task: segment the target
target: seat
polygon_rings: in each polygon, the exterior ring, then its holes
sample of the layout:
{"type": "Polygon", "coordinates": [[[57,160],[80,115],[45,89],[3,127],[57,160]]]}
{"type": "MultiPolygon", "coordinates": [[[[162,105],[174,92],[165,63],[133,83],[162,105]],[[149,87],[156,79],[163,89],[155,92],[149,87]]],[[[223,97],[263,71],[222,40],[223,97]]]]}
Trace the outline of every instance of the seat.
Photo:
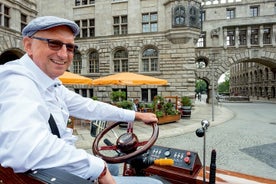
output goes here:
{"type": "Polygon", "coordinates": [[[0,167],[0,183],[7,184],[46,184],[44,183],[51,184],[91,184],[91,181],[82,178],[57,168],[45,169],[41,169],[28,172],[24,173],[14,173],[12,168],[5,168],[1,166],[0,167]]]}

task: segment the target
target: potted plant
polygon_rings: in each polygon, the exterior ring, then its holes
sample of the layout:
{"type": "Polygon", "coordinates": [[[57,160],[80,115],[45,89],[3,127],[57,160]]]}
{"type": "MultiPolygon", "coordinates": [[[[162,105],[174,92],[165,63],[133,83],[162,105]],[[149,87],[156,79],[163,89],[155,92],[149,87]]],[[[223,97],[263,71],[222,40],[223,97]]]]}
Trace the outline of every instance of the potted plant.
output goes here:
{"type": "Polygon", "coordinates": [[[128,109],[133,110],[133,103],[131,101],[123,100],[124,101],[120,101],[116,103],[117,106],[123,108],[124,109],[128,109]]]}
{"type": "Polygon", "coordinates": [[[163,98],[165,97],[157,96],[154,99],[153,103],[154,107],[154,111],[156,115],[158,118],[158,124],[168,123],[170,122],[174,122],[180,119],[180,116],[178,111],[177,110],[175,105],[170,101],[167,101],[163,98]]]}
{"type": "Polygon", "coordinates": [[[181,103],[182,105],[180,110],[181,114],[181,117],[189,117],[191,116],[192,102],[190,98],[191,97],[186,96],[182,96],[184,97],[181,97],[181,103]]]}
{"type": "Polygon", "coordinates": [[[119,101],[125,100],[126,98],[126,92],[122,91],[112,91],[111,94],[111,99],[113,103],[115,103],[119,101]]]}

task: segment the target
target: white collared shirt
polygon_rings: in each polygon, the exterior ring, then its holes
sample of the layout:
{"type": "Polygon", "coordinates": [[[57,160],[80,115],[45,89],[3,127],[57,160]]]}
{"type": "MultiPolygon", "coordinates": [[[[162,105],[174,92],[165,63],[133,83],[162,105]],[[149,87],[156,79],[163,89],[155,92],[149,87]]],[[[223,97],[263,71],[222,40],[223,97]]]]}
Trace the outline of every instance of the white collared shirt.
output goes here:
{"type": "Polygon", "coordinates": [[[1,142],[0,147],[0,162],[3,167],[12,167],[15,172],[24,172],[31,169],[59,167],[84,178],[97,178],[103,169],[104,165],[102,160],[80,149],[76,149],[74,145],[76,138],[72,133],[72,129],[67,128],[68,115],[83,119],[92,120],[123,121],[128,122],[134,121],[135,115],[135,111],[121,109],[114,106],[80,96],[74,92],[69,90],[61,84],[60,79],[52,80],[35,65],[29,56],[26,53],[21,59],[7,63],[0,66],[0,138],[1,142]],[[61,137],[60,139],[56,136],[52,134],[48,122],[50,113],[53,115],[59,130],[61,137]]]}

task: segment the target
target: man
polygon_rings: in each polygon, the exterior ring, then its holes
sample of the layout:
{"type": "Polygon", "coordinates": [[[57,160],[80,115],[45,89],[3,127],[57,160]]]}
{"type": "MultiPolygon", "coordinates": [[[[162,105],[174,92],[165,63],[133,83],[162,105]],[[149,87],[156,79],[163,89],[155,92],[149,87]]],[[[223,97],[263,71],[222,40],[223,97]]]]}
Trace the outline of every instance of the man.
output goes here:
{"type": "Polygon", "coordinates": [[[137,97],[134,101],[133,106],[133,110],[136,111],[140,111],[139,99],[137,97]]]}
{"type": "MultiPolygon", "coordinates": [[[[55,167],[60,168],[86,179],[94,180],[98,178],[100,183],[115,183],[114,179],[111,175],[103,160],[75,147],[74,144],[76,137],[72,135],[72,129],[68,129],[66,126],[69,116],[91,120],[99,120],[132,122],[138,120],[147,123],[157,122],[156,115],[149,113],[142,113],[121,109],[114,106],[82,97],[63,86],[58,78],[66,71],[72,62],[74,53],[77,47],[74,43],[74,38],[79,32],[79,27],[74,22],[61,18],[50,16],[39,17],[30,22],[22,31],[23,39],[23,44],[26,54],[18,60],[12,61],[5,64],[0,67],[0,76],[1,80],[0,85],[0,117],[1,121],[0,126],[0,162],[3,167],[9,167],[13,168],[15,172],[24,172],[32,169],[51,168],[55,167]],[[57,126],[60,137],[51,133],[51,129],[48,122],[51,114],[57,126]]],[[[115,178],[120,183],[120,178],[115,178]]],[[[155,180],[150,180],[150,182],[155,182],[155,180]]],[[[134,183],[131,179],[130,183],[134,183]]]]}

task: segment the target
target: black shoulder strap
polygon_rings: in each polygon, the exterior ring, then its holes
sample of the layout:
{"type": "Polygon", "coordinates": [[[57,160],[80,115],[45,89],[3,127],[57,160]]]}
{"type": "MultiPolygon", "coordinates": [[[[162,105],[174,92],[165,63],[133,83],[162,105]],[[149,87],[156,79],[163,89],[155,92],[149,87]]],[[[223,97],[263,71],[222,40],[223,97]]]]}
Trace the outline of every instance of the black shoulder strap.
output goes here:
{"type": "Polygon", "coordinates": [[[52,134],[56,135],[59,139],[60,138],[60,134],[55,121],[51,113],[50,116],[50,117],[48,121],[51,129],[52,134]]]}

